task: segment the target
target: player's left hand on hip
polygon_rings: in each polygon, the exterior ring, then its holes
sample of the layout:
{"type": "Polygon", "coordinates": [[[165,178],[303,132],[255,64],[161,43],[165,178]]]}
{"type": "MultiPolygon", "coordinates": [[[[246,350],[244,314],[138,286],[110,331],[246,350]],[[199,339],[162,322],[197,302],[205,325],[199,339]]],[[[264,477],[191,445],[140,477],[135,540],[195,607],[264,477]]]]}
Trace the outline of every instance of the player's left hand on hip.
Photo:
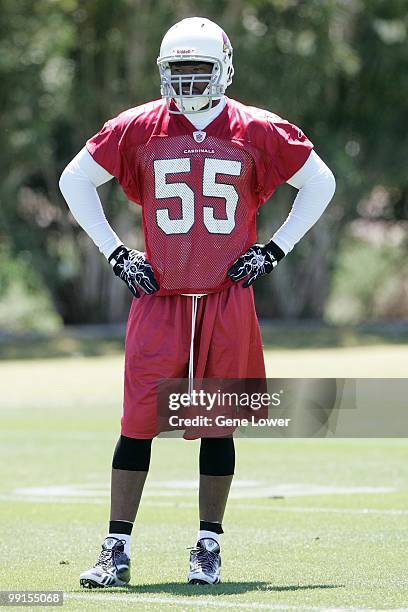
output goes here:
{"type": "Polygon", "coordinates": [[[115,274],[125,282],[135,298],[140,298],[139,288],[147,294],[152,294],[158,290],[159,286],[154,276],[153,270],[150,264],[145,257],[145,253],[133,249],[129,249],[122,244],[109,256],[108,260],[112,267],[115,274]]]}
{"type": "Polygon", "coordinates": [[[228,275],[232,280],[236,282],[246,277],[248,278],[243,284],[244,289],[250,286],[255,282],[257,278],[263,275],[268,274],[276,267],[279,262],[285,255],[281,248],[271,240],[267,245],[258,244],[254,244],[242,255],[238,259],[228,271],[228,275]]]}

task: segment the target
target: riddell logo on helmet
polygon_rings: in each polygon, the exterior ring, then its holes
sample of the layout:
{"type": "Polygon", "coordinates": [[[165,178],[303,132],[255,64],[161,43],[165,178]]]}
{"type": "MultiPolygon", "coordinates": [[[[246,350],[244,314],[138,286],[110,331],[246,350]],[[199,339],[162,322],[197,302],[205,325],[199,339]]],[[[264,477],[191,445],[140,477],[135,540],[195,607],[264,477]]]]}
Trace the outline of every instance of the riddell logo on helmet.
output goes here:
{"type": "Polygon", "coordinates": [[[192,48],[182,48],[180,49],[173,49],[173,54],[180,55],[188,55],[192,54],[196,52],[196,49],[192,48]]]}

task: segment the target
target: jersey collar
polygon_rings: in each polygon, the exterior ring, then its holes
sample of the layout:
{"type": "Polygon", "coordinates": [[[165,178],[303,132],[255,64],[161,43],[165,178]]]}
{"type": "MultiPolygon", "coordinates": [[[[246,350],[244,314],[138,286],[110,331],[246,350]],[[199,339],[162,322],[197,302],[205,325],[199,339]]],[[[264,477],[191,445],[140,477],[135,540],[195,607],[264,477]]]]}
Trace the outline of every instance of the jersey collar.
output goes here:
{"type": "Polygon", "coordinates": [[[225,95],[225,100],[226,102],[223,109],[220,114],[215,117],[205,128],[199,128],[195,127],[193,123],[183,114],[173,114],[168,113],[168,125],[174,121],[179,123],[183,125],[189,133],[197,131],[204,131],[208,135],[214,135],[220,131],[220,126],[222,126],[228,113],[229,104],[229,100],[225,95]]]}

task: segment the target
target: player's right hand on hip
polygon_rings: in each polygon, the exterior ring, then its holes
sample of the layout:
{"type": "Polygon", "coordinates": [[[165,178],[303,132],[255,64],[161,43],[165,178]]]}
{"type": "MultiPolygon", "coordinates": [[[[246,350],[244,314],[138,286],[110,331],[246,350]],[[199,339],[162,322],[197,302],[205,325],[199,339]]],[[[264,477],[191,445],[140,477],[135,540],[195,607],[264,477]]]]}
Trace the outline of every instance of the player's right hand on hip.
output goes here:
{"type": "Polygon", "coordinates": [[[145,253],[133,249],[129,249],[123,245],[115,249],[108,259],[116,276],[122,279],[127,285],[134,297],[139,298],[140,296],[139,289],[148,294],[152,294],[158,290],[159,286],[154,276],[153,270],[150,264],[145,257],[145,253]]]}

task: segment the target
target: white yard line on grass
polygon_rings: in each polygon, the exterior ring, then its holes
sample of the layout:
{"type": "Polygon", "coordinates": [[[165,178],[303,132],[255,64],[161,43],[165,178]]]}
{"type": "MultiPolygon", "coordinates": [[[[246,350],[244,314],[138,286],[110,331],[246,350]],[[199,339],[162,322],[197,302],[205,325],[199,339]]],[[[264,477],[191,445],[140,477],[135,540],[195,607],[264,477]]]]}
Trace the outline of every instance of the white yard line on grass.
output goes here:
{"type": "MultiPolygon", "coordinates": [[[[291,610],[295,611],[300,610],[318,612],[365,612],[373,610],[377,612],[383,612],[381,609],[373,608],[338,607],[334,608],[302,605],[270,604],[251,602],[246,603],[236,602],[219,601],[219,595],[216,600],[209,597],[203,598],[194,597],[190,598],[180,597],[150,597],[138,594],[135,592],[129,595],[107,595],[64,593],[64,599],[72,599],[97,601],[126,602],[133,605],[137,603],[164,605],[172,605],[197,607],[209,607],[241,609],[283,610],[291,610]]],[[[397,609],[388,609],[387,612],[407,612],[408,608],[399,608],[397,609]]]]}
{"type": "MultiPolygon", "coordinates": [[[[404,509],[347,508],[325,507],[308,507],[288,506],[286,500],[282,505],[281,500],[312,496],[365,494],[394,493],[397,489],[390,487],[352,487],[319,485],[311,483],[282,483],[271,487],[260,481],[254,480],[235,480],[230,498],[229,508],[233,510],[254,510],[290,513],[330,513],[350,515],[367,515],[400,516],[408,515],[408,510],[404,509]]],[[[104,505],[108,503],[109,491],[105,483],[95,482],[93,483],[76,483],[46,486],[17,488],[9,493],[0,494],[0,501],[57,504],[79,504],[104,505]]],[[[145,493],[144,507],[196,508],[196,501],[190,501],[197,493],[197,480],[170,480],[168,481],[153,481],[145,493]]]]}
{"type": "Polygon", "coordinates": [[[272,511],[301,513],[305,512],[316,513],[356,514],[361,514],[363,515],[372,514],[394,516],[401,516],[408,515],[408,510],[400,509],[374,509],[368,508],[358,509],[336,508],[312,507],[302,507],[274,508],[262,505],[250,504],[230,504],[231,508],[247,509],[272,510],[272,511]]]}
{"type": "MultiPolygon", "coordinates": [[[[250,509],[283,512],[305,513],[309,512],[324,513],[353,514],[363,514],[361,515],[374,514],[395,516],[408,515],[408,510],[398,509],[353,509],[314,507],[276,507],[258,504],[244,504],[230,503],[228,507],[229,510],[238,509],[250,509]]],[[[197,505],[196,503],[178,502],[174,503],[170,502],[161,502],[147,501],[143,504],[148,506],[181,507],[195,508],[197,505]]]]}
{"type": "MultiPolygon", "coordinates": [[[[393,493],[397,491],[396,487],[372,486],[349,486],[323,485],[311,483],[284,483],[271,485],[262,481],[252,480],[236,480],[233,484],[229,500],[236,500],[265,499],[277,497],[285,498],[334,495],[393,493]]],[[[73,483],[71,484],[57,484],[45,486],[16,488],[11,493],[23,496],[66,498],[108,498],[110,494],[106,484],[100,483],[73,483]]],[[[187,497],[191,495],[196,496],[198,489],[198,480],[169,480],[167,481],[150,481],[144,492],[144,498],[187,497]]]]}
{"type": "MultiPolygon", "coordinates": [[[[275,507],[271,505],[236,503],[233,502],[229,504],[229,510],[239,509],[246,510],[256,510],[289,513],[330,513],[350,515],[372,515],[395,516],[408,516],[408,510],[400,509],[376,509],[368,508],[358,509],[314,507],[275,507]]],[[[0,494],[0,501],[9,502],[37,503],[54,504],[77,504],[106,505],[109,500],[98,498],[75,498],[31,496],[21,496],[13,494],[0,494]]],[[[143,507],[193,508],[197,507],[197,502],[187,502],[157,501],[145,500],[143,507]]]]}
{"type": "Polygon", "coordinates": [[[80,504],[101,505],[105,505],[109,502],[107,499],[99,498],[72,498],[45,496],[22,496],[14,494],[0,494],[0,501],[8,502],[8,501],[24,503],[34,503],[57,504],[80,504]]]}

